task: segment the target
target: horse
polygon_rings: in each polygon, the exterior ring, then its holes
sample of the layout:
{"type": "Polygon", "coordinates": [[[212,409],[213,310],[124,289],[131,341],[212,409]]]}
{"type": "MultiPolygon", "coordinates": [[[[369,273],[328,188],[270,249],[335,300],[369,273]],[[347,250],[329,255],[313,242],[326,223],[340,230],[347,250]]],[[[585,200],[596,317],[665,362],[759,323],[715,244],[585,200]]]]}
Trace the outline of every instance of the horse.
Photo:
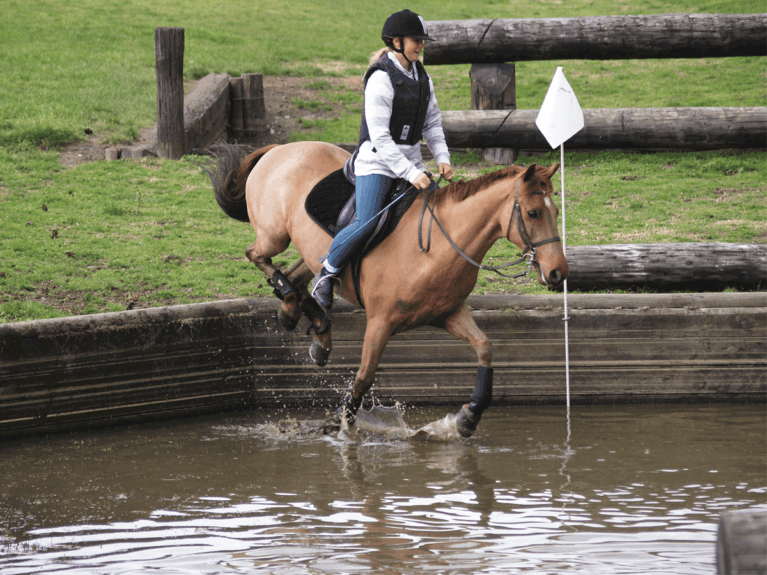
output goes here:
{"type": "MultiPolygon", "coordinates": [[[[418,248],[423,242],[422,211],[416,202],[405,212],[394,231],[364,257],[360,266],[359,301],[348,264],[341,272],[335,290],[338,296],[365,309],[367,320],[360,365],[352,387],[331,419],[338,429],[343,418],[352,425],[363,398],[373,385],[375,373],[389,339],[398,333],[428,325],[438,327],[472,345],[479,363],[474,392],[468,404],[462,406],[455,420],[460,436],[471,437],[492,398],[492,351],[489,339],[475,324],[466,301],[476,284],[482,259],[494,243],[503,237],[521,249],[540,283],[556,288],[567,278],[569,270],[556,225],[558,210],[551,197],[553,192],[551,178],[560,166],[557,162],[551,166],[510,166],[467,182],[457,181],[437,190],[429,206],[444,235],[429,236],[429,251],[418,248]]],[[[279,322],[288,330],[294,329],[304,312],[315,332],[309,354],[319,367],[326,363],[332,348],[330,319],[309,294],[308,284],[321,268],[320,257],[327,252],[333,238],[308,215],[304,206],[308,194],[318,182],[343,166],[350,154],[336,146],[318,141],[265,146],[242,159],[234,147],[223,147],[207,169],[217,202],[228,216],[252,224],[257,238],[246,250],[246,257],[262,271],[282,302],[278,315],[279,322]],[[291,241],[302,257],[287,269],[278,269],[271,260],[288,248],[291,241]]]]}

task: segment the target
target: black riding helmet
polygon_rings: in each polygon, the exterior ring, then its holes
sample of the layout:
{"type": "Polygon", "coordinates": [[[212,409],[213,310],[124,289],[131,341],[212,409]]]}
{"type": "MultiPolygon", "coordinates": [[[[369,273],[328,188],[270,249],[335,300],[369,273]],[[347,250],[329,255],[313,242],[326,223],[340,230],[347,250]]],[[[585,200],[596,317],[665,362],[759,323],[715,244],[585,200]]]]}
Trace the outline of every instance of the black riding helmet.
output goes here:
{"type": "Polygon", "coordinates": [[[403,10],[393,14],[387,18],[384,24],[381,37],[386,46],[397,52],[403,53],[404,42],[403,37],[409,37],[419,40],[433,40],[428,35],[427,27],[423,18],[419,15],[409,10],[403,10]],[[393,38],[400,38],[400,49],[395,48],[393,42],[393,38]]]}

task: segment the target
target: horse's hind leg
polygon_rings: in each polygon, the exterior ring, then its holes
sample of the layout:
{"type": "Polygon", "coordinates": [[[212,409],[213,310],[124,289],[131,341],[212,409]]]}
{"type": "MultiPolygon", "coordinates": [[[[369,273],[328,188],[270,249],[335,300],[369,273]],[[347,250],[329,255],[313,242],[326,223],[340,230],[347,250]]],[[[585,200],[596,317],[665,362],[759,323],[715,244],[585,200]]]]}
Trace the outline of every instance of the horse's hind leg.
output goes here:
{"type": "Polygon", "coordinates": [[[492,397],[492,390],[493,370],[491,366],[492,360],[492,352],[489,339],[478,327],[471,316],[468,305],[464,303],[459,311],[443,321],[431,324],[443,328],[450,333],[470,343],[477,354],[479,365],[474,391],[469,403],[462,406],[456,419],[456,425],[461,436],[470,437],[475,431],[484,410],[491,405],[492,397]]]}
{"type": "Polygon", "coordinates": [[[246,249],[246,257],[264,273],[268,281],[275,289],[275,293],[283,302],[277,318],[286,330],[293,330],[296,326],[301,317],[301,293],[288,278],[291,271],[295,271],[294,267],[300,268],[304,261],[300,259],[301,265],[297,262],[289,269],[287,275],[273,264],[271,256],[280,253],[286,249],[289,244],[289,240],[278,245],[272,245],[270,250],[264,250],[259,239],[246,249]]]}
{"type": "Polygon", "coordinates": [[[307,298],[310,294],[308,287],[309,283],[313,278],[313,273],[305,263],[302,257],[294,263],[285,272],[291,283],[299,289],[301,295],[301,299],[307,298]]]}
{"type": "Polygon", "coordinates": [[[296,262],[286,269],[277,271],[271,278],[271,283],[275,288],[275,293],[280,292],[279,298],[284,301],[278,313],[278,319],[284,328],[291,332],[295,328],[301,316],[301,302],[308,294],[308,284],[312,277],[311,272],[301,256],[296,262]],[[298,307],[295,305],[297,296],[298,307]]]}
{"type": "Polygon", "coordinates": [[[302,258],[289,269],[288,280],[300,291],[300,308],[310,321],[311,327],[315,331],[310,350],[310,357],[320,368],[326,364],[332,349],[332,338],[330,328],[330,320],[325,312],[310,295],[308,288],[309,282],[313,279],[314,275],[302,258]]]}

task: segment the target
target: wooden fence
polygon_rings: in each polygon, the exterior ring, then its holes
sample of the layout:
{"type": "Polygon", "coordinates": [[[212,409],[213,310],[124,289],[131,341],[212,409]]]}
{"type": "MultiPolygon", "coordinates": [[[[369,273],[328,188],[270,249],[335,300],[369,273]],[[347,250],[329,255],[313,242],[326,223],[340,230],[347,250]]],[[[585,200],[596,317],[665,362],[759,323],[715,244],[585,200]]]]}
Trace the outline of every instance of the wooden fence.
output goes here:
{"type": "MultiPolygon", "coordinates": [[[[507,19],[428,22],[429,34],[436,39],[424,51],[425,65],[472,63],[472,111],[443,113],[443,126],[450,147],[550,149],[534,124],[538,110],[516,111],[516,73],[509,62],[566,59],[691,58],[767,55],[767,14],[705,15],[668,15],[530,19],[507,19]]],[[[694,108],[652,109],[584,110],[586,128],[567,143],[569,148],[655,148],[692,149],[767,148],[767,108],[694,108]]],[[[503,158],[507,164],[513,157],[494,151],[485,157],[491,160],[503,158]]]]}

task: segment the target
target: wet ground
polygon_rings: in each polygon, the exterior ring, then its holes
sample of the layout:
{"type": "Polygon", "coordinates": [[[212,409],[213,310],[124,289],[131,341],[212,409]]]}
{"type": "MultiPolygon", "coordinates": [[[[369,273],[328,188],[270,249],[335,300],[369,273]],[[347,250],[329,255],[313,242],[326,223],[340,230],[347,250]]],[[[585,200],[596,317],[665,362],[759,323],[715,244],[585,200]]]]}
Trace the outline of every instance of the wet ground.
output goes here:
{"type": "MultiPolygon", "coordinates": [[[[312,433],[324,414],[320,412],[256,412],[13,442],[0,446],[0,571],[5,575],[28,573],[106,574],[267,573],[280,574],[415,573],[715,573],[714,555],[719,513],[730,509],[767,508],[767,425],[765,406],[707,405],[699,406],[633,406],[574,408],[568,421],[565,407],[492,409],[486,413],[476,436],[467,442],[451,438],[403,439],[404,434],[355,433],[327,436],[312,433]]],[[[411,430],[446,416],[447,408],[405,411],[404,422],[411,430]]]]}

